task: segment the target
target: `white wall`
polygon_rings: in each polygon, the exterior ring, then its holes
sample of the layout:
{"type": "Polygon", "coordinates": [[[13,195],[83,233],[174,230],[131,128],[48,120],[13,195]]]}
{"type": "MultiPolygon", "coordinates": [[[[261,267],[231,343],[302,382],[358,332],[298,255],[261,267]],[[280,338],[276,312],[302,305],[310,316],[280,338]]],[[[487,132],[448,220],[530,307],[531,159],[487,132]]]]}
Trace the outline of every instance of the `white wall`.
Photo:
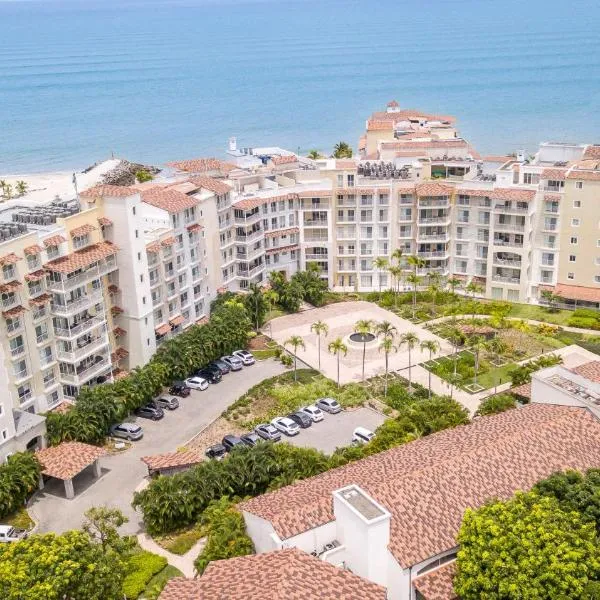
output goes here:
{"type": "Polygon", "coordinates": [[[263,553],[282,548],[282,544],[277,542],[278,537],[271,523],[264,519],[246,511],[242,511],[246,526],[246,531],[248,535],[252,540],[256,553],[263,553]]]}

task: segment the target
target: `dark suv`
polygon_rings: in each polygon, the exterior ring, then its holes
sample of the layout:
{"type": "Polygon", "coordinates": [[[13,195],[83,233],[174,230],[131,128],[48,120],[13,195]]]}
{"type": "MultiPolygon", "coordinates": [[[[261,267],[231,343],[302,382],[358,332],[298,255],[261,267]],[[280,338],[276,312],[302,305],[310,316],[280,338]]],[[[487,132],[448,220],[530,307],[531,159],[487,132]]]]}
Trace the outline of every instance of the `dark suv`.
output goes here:
{"type": "Polygon", "coordinates": [[[138,417],[150,419],[155,420],[159,420],[164,417],[164,413],[162,409],[153,404],[148,404],[141,407],[136,410],[135,413],[138,417]]]}
{"type": "Polygon", "coordinates": [[[210,384],[215,384],[221,381],[222,375],[219,369],[217,368],[214,369],[208,366],[199,370],[194,374],[197,376],[206,379],[210,384]]]}
{"type": "Polygon", "coordinates": [[[297,411],[299,412],[292,413],[288,415],[288,418],[292,420],[296,423],[302,428],[309,428],[312,424],[312,419],[306,414],[301,411],[297,411]]]}
{"type": "Polygon", "coordinates": [[[222,440],[222,444],[226,449],[229,453],[233,449],[237,447],[244,447],[245,445],[243,441],[237,436],[229,434],[225,436],[222,440]]]}
{"type": "Polygon", "coordinates": [[[221,359],[217,359],[209,364],[209,368],[214,368],[218,369],[221,373],[223,375],[228,374],[231,370],[228,364],[222,360],[221,359]]]}
{"type": "Polygon", "coordinates": [[[226,448],[221,444],[215,444],[207,449],[205,452],[206,457],[212,459],[220,460],[224,458],[226,454],[226,448]]]}
{"type": "Polygon", "coordinates": [[[188,397],[192,391],[187,387],[183,381],[175,381],[169,390],[170,394],[181,397],[188,397]]]}

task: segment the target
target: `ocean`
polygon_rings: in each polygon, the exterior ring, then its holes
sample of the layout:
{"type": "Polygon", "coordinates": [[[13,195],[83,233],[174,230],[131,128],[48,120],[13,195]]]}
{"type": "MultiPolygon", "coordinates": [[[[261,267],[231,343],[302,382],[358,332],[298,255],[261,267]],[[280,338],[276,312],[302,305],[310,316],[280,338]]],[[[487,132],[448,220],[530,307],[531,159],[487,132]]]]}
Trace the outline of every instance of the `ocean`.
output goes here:
{"type": "Polygon", "coordinates": [[[540,140],[600,142],[600,0],[423,0],[417,3],[404,0],[270,0],[256,1],[88,0],[0,1],[0,174],[81,168],[113,155],[136,161],[159,164],[171,160],[223,154],[230,136],[237,136],[239,146],[277,145],[302,152],[315,148],[327,154],[340,139],[355,145],[369,114],[395,98],[402,106],[458,116],[461,133],[482,153],[503,153],[523,149],[533,152],[540,140]]]}

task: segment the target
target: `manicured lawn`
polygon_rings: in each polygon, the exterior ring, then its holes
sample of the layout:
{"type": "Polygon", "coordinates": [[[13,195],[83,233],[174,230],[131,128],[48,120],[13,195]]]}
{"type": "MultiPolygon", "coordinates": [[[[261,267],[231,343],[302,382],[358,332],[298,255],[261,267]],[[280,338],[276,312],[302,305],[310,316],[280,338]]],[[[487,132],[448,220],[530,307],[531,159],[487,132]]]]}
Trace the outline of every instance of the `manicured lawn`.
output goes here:
{"type": "Polygon", "coordinates": [[[156,600],[169,580],[175,577],[182,577],[183,573],[176,568],[168,564],[164,569],[152,577],[152,578],[148,583],[145,590],[141,596],[145,600],[156,600]]]}
{"type": "Polygon", "coordinates": [[[156,543],[166,550],[174,554],[181,555],[186,554],[196,543],[203,535],[200,526],[196,525],[178,532],[175,532],[169,535],[155,538],[156,543]]]}
{"type": "Polygon", "coordinates": [[[569,318],[573,315],[573,311],[558,309],[551,311],[545,307],[541,306],[525,304],[512,304],[509,316],[524,319],[528,319],[550,323],[560,325],[567,325],[569,318]]]}

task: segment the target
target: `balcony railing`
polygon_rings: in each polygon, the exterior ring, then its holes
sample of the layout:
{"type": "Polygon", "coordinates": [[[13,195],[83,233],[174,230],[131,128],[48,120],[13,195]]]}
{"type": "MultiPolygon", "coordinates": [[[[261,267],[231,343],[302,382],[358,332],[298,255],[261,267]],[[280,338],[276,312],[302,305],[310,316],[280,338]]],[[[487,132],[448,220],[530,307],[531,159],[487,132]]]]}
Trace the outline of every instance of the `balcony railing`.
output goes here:
{"type": "Polygon", "coordinates": [[[250,278],[256,275],[264,270],[265,266],[263,265],[259,265],[249,270],[238,269],[237,273],[239,277],[246,278],[250,278]]]}
{"type": "Polygon", "coordinates": [[[107,320],[102,316],[95,316],[97,317],[92,317],[73,326],[68,328],[54,327],[55,335],[62,338],[75,338],[87,331],[95,327],[105,324],[107,320]]]}
{"type": "Polygon", "coordinates": [[[326,227],[328,223],[327,219],[305,219],[304,222],[304,226],[311,227],[326,227]]]}
{"type": "Polygon", "coordinates": [[[60,379],[62,381],[76,385],[82,385],[94,377],[100,375],[101,372],[111,365],[111,363],[108,357],[105,357],[92,365],[77,370],[76,373],[60,373],[60,379]]]}
{"type": "Polygon", "coordinates": [[[242,234],[236,233],[235,240],[241,242],[248,243],[254,241],[259,238],[263,235],[263,230],[258,230],[248,234],[242,234]]]}
{"type": "MultiPolygon", "coordinates": [[[[260,254],[264,252],[264,248],[260,247],[258,248],[254,248],[250,249],[246,252],[241,252],[239,251],[235,254],[238,260],[246,261],[250,260],[260,254]]],[[[273,246],[274,249],[277,246],[273,246]]]]}
{"type": "Polygon", "coordinates": [[[509,206],[502,204],[494,204],[494,209],[502,212],[522,214],[528,214],[530,208],[526,207],[509,206]]]}
{"type": "Polygon", "coordinates": [[[44,332],[37,336],[36,338],[36,342],[37,344],[41,344],[47,340],[48,340],[49,336],[48,332],[46,331],[44,331],[44,332]]]}
{"type": "Polygon", "coordinates": [[[109,341],[107,336],[103,336],[94,339],[72,351],[65,351],[59,350],[57,353],[58,359],[70,362],[79,362],[88,355],[98,349],[108,345],[109,341]]]}
{"type": "Polygon", "coordinates": [[[543,190],[548,192],[559,193],[564,192],[564,186],[547,185],[543,185],[543,190]]]}
{"type": "Polygon", "coordinates": [[[520,268],[522,264],[522,261],[518,259],[502,259],[495,257],[493,261],[494,264],[501,266],[505,266],[509,267],[520,268]]]}
{"type": "Polygon", "coordinates": [[[45,355],[41,357],[40,358],[40,363],[42,367],[50,364],[56,361],[56,358],[51,354],[47,355],[45,355]]]}
{"type": "Polygon", "coordinates": [[[76,300],[69,302],[66,305],[51,303],[51,311],[56,314],[67,315],[82,311],[83,310],[92,306],[104,297],[101,289],[76,300]]]}
{"type": "MultiPolygon", "coordinates": [[[[450,215],[445,215],[447,216],[429,217],[424,218],[418,217],[418,224],[440,224],[450,222],[450,215]]],[[[463,221],[466,223],[467,221],[463,221]]]]}
{"type": "Polygon", "coordinates": [[[449,242],[449,237],[448,233],[439,232],[441,233],[436,233],[424,234],[420,233],[417,235],[417,239],[420,240],[436,241],[443,242],[449,242]]]}
{"type": "Polygon", "coordinates": [[[11,356],[14,358],[17,357],[21,355],[25,352],[25,347],[24,345],[20,345],[16,347],[10,349],[11,356]]]}
{"type": "Polygon", "coordinates": [[[328,256],[326,253],[325,255],[316,253],[306,253],[304,257],[308,260],[321,260],[326,261],[328,260],[328,256]]]}
{"type": "Polygon", "coordinates": [[[514,231],[523,232],[525,229],[525,225],[517,223],[510,223],[494,222],[494,228],[499,230],[510,231],[514,231]]]}
{"type": "Polygon", "coordinates": [[[419,199],[418,206],[421,208],[426,208],[431,207],[442,208],[451,206],[448,199],[442,200],[443,199],[437,200],[423,200],[419,199]]]}
{"type": "Polygon", "coordinates": [[[512,284],[516,285],[520,284],[520,278],[516,277],[507,276],[493,273],[492,276],[492,281],[512,284]]]}
{"type": "Polygon", "coordinates": [[[23,327],[23,323],[20,319],[15,321],[11,323],[6,325],[7,332],[8,336],[19,332],[22,331],[23,327]]]}
{"type": "Polygon", "coordinates": [[[153,307],[158,306],[158,305],[163,303],[163,298],[162,300],[161,296],[157,296],[152,298],[153,307]]]}
{"type": "Polygon", "coordinates": [[[242,225],[248,225],[260,221],[262,218],[261,214],[257,212],[257,213],[251,215],[247,215],[244,217],[240,217],[238,216],[234,217],[234,223],[242,225]]]}
{"type": "Polygon", "coordinates": [[[62,278],[58,281],[48,277],[47,286],[50,291],[61,292],[70,290],[88,283],[92,280],[107,274],[117,269],[117,262],[115,258],[114,260],[108,260],[94,267],[92,267],[77,275],[70,277],[62,278]]]}
{"type": "Polygon", "coordinates": [[[523,246],[523,242],[519,242],[508,240],[500,240],[494,239],[493,241],[493,245],[497,246],[508,247],[515,247],[522,248],[523,246]]]}
{"type": "Polygon", "coordinates": [[[441,258],[445,257],[449,255],[449,251],[445,250],[441,251],[427,251],[421,252],[423,251],[418,251],[418,256],[421,258],[441,258]]]}
{"type": "Polygon", "coordinates": [[[15,306],[19,301],[19,297],[16,293],[6,298],[2,299],[2,307],[5,309],[9,309],[15,306]]]}

